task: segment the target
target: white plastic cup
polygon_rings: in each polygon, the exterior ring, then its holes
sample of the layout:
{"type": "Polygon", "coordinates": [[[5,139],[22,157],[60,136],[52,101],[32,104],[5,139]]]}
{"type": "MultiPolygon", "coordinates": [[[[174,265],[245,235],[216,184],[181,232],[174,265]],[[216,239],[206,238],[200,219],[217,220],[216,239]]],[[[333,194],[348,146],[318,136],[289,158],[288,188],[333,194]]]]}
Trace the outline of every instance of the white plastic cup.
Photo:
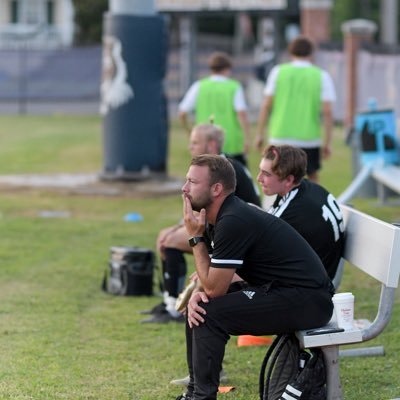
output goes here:
{"type": "Polygon", "coordinates": [[[353,329],[354,313],[354,295],[349,292],[345,293],[338,293],[334,295],[332,299],[336,316],[337,323],[339,328],[348,329],[353,329]]]}

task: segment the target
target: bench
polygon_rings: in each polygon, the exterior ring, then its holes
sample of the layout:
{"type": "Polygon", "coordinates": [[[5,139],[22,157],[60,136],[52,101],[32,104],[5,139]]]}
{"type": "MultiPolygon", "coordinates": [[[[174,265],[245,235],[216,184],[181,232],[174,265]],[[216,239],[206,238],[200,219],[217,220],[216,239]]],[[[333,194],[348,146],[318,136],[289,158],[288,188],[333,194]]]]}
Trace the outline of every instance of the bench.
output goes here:
{"type": "Polygon", "coordinates": [[[378,159],[363,166],[363,167],[351,183],[346,189],[337,199],[339,203],[348,203],[367,182],[372,178],[376,184],[377,191],[377,195],[381,203],[384,204],[388,194],[392,191],[400,195],[400,166],[392,164],[385,164],[383,160],[378,159]]]}
{"type": "Polygon", "coordinates": [[[388,165],[378,168],[374,168],[372,171],[372,176],[377,183],[377,191],[378,197],[383,204],[386,198],[387,192],[386,187],[400,195],[400,167],[393,165],[388,165]]]}
{"type": "MultiPolygon", "coordinates": [[[[364,272],[381,284],[381,292],[377,314],[373,322],[355,319],[353,328],[344,332],[316,335],[307,335],[306,331],[297,331],[296,335],[300,342],[301,347],[306,348],[320,347],[323,352],[326,367],[327,385],[327,400],[343,400],[339,370],[339,346],[348,344],[361,343],[377,337],[385,328],[391,317],[394,301],[395,291],[399,283],[400,265],[400,227],[384,222],[345,205],[340,205],[344,217],[346,232],[346,244],[343,258],[348,263],[364,272]]],[[[331,321],[328,326],[335,325],[331,321]]]]}

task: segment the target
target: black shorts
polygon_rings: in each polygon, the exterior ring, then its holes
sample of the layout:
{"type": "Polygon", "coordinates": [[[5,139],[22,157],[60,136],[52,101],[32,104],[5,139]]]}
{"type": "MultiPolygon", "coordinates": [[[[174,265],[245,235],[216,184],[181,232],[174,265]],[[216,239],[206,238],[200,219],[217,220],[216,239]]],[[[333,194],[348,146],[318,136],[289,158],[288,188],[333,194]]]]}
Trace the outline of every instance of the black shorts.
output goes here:
{"type": "Polygon", "coordinates": [[[316,147],[314,148],[302,148],[305,152],[307,156],[307,175],[308,175],[312,174],[317,171],[321,168],[320,157],[321,152],[320,151],[320,147],[316,147]]]}

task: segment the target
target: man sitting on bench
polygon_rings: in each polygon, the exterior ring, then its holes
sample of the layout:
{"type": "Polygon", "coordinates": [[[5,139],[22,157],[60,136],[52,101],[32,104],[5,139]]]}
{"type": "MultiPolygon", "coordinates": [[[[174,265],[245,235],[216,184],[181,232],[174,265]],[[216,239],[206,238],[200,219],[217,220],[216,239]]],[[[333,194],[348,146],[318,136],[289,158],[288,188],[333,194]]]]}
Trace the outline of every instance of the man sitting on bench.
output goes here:
{"type": "Polygon", "coordinates": [[[334,289],[320,259],[301,235],[284,221],[242,201],[234,195],[235,185],[235,173],[230,163],[221,156],[204,155],[193,158],[183,188],[184,216],[185,226],[190,237],[189,243],[193,248],[196,270],[201,287],[194,292],[188,304],[187,313],[188,322],[186,331],[188,364],[191,378],[187,393],[177,398],[182,399],[213,400],[217,398],[220,372],[225,346],[230,336],[243,334],[262,335],[274,334],[318,327],[328,322],[332,314],[333,307],[331,299],[334,289]],[[243,289],[228,293],[230,284],[235,273],[248,284],[243,289]]]}
{"type": "MultiPolygon", "coordinates": [[[[259,171],[257,179],[265,195],[277,195],[276,199],[268,212],[284,220],[294,227],[308,242],[320,258],[330,278],[333,279],[343,252],[344,244],[344,227],[342,214],[334,196],[321,186],[308,180],[304,179],[306,175],[307,155],[302,149],[287,145],[277,146],[271,145],[264,150],[259,166],[259,171]]],[[[171,380],[171,383],[187,385],[189,377],[171,380]]]]}

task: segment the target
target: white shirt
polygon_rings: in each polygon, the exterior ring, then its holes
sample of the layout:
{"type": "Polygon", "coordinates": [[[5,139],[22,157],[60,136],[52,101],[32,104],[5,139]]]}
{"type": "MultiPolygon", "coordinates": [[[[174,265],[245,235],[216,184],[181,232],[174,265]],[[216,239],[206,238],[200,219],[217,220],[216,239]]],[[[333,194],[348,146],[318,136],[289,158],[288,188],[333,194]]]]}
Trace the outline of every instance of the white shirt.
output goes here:
{"type": "MultiPolygon", "coordinates": [[[[197,96],[199,91],[200,81],[197,81],[192,84],[182,100],[179,104],[178,109],[182,112],[190,112],[194,110],[196,105],[197,96]]],[[[242,111],[246,111],[247,107],[242,86],[240,85],[235,94],[233,101],[233,107],[236,112],[242,111]]],[[[221,75],[210,75],[210,79],[214,81],[223,81],[229,79],[225,76],[221,75]]]]}

